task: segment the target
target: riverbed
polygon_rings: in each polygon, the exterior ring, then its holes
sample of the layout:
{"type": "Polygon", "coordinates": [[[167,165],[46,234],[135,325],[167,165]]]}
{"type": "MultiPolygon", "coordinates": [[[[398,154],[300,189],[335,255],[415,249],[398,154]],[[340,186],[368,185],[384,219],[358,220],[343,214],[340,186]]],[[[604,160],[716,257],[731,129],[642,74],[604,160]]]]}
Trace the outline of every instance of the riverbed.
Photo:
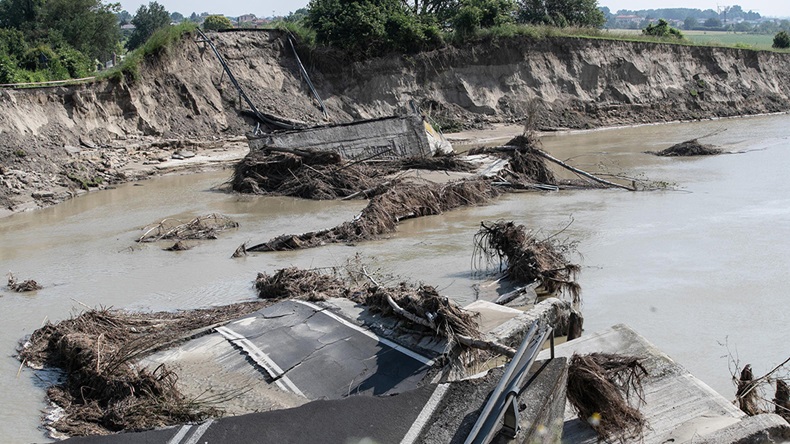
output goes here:
{"type": "MultiPolygon", "coordinates": [[[[472,272],[473,237],[482,220],[511,220],[528,226],[541,236],[557,236],[578,243],[586,332],[625,322],[727,398],[735,397],[731,377],[733,361],[752,364],[755,374],[760,376],[788,357],[788,294],[783,281],[790,267],[790,186],[785,176],[790,169],[789,114],[758,117],[545,135],[544,149],[588,171],[622,174],[654,182],[661,190],[635,193],[618,190],[596,190],[509,194],[487,205],[404,222],[391,238],[354,245],[332,245],[304,251],[257,254],[231,260],[231,253],[243,242],[258,243],[284,233],[297,233],[334,226],[354,216],[366,202],[315,202],[296,199],[232,195],[216,190],[230,175],[230,171],[163,177],[82,196],[53,207],[0,219],[0,270],[13,272],[19,279],[36,279],[45,289],[23,295],[0,289],[0,308],[4,319],[0,342],[0,393],[4,394],[0,422],[4,442],[46,441],[39,427],[40,410],[45,407],[43,383],[33,371],[21,368],[13,356],[18,341],[47,321],[55,322],[87,308],[100,306],[140,310],[175,310],[225,304],[254,298],[252,284],[258,272],[271,272],[289,265],[310,268],[341,266],[357,253],[397,279],[428,283],[463,304],[473,301],[482,275],[472,272]],[[162,251],[168,244],[136,244],[144,226],[167,217],[188,218],[214,212],[225,214],[241,223],[238,229],[222,234],[218,240],[195,243],[192,250],[181,252],[162,251]],[[704,140],[736,154],[699,158],[659,158],[643,152],[726,129],[704,140]]],[[[501,128],[489,139],[519,131],[515,128],[501,128]]]]}

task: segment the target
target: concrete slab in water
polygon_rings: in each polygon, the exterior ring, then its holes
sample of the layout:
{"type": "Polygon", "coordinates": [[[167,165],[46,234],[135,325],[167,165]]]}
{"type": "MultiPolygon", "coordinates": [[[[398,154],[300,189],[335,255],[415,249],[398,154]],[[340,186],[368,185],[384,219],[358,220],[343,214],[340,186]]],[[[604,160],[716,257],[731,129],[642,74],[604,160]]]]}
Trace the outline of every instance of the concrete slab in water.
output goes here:
{"type": "MultiPolygon", "coordinates": [[[[569,357],[574,353],[584,354],[596,352],[614,353],[644,357],[643,364],[650,374],[644,381],[645,404],[639,408],[648,422],[648,427],[644,432],[644,440],[637,441],[646,444],[694,442],[700,442],[700,438],[725,428],[745,425],[745,415],[731,403],[670,358],[629,327],[621,324],[560,345],[555,348],[556,355],[569,357]]],[[[563,442],[572,443],[597,443],[598,439],[593,430],[584,422],[579,420],[571,407],[566,406],[563,442]]],[[[543,351],[538,358],[548,357],[548,351],[543,351]]]]}

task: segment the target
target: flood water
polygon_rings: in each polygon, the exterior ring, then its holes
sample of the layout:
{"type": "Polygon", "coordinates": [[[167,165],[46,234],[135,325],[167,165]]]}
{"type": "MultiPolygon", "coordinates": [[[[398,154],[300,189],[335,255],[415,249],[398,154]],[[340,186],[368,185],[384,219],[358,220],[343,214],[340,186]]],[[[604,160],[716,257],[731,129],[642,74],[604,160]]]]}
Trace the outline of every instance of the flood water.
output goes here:
{"type": "Polygon", "coordinates": [[[543,139],[547,151],[591,172],[617,172],[676,184],[675,189],[637,193],[613,190],[510,194],[482,207],[469,208],[403,223],[392,238],[353,246],[335,245],[298,252],[255,254],[237,260],[229,257],[242,242],[259,243],[277,235],[331,227],[356,215],[365,202],[313,202],[294,199],[236,196],[211,190],[227,178],[228,172],[166,177],[93,193],[51,208],[0,219],[0,271],[12,271],[20,279],[35,279],[46,288],[35,293],[17,294],[0,289],[0,310],[2,317],[0,371],[0,442],[42,442],[47,440],[38,426],[45,395],[41,380],[12,357],[19,340],[47,321],[58,321],[89,307],[101,306],[139,310],[175,310],[225,304],[254,298],[252,283],[257,274],[293,265],[306,268],[339,266],[358,252],[392,275],[433,286],[464,304],[474,300],[472,266],[473,236],[482,220],[512,220],[548,237],[570,224],[559,236],[578,242],[586,332],[625,322],[727,398],[733,398],[729,361],[749,362],[760,376],[790,355],[787,343],[790,299],[785,282],[790,266],[790,187],[787,176],[790,169],[789,115],[771,116],[551,135],[543,139]],[[185,252],[167,252],[159,245],[134,243],[143,226],[166,217],[188,218],[216,211],[239,221],[241,227],[185,252]],[[727,128],[724,132],[703,140],[739,154],[690,159],[660,158],[642,153],[727,128]]]}

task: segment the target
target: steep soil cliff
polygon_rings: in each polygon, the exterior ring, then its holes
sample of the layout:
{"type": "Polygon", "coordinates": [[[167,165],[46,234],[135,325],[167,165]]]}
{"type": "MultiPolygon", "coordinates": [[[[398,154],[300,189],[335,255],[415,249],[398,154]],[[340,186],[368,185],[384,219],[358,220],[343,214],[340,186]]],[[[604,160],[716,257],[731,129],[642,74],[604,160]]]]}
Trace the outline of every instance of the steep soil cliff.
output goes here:
{"type": "MultiPolygon", "coordinates": [[[[518,121],[531,114],[539,126],[579,128],[784,111],[790,108],[790,55],[734,49],[571,38],[536,40],[516,39],[445,49],[409,56],[389,56],[356,63],[339,53],[299,51],[326,106],[330,122],[389,115],[402,110],[411,98],[441,122],[467,126],[489,122],[518,121]]],[[[201,141],[239,136],[252,129],[255,123],[241,112],[247,109],[206,44],[189,37],[158,57],[145,61],[138,80],[109,80],[81,86],[0,91],[0,207],[8,208],[34,194],[43,205],[66,197],[50,190],[103,185],[128,179],[121,168],[129,162],[155,163],[169,157],[174,149],[199,150],[201,141]]],[[[247,31],[209,34],[241,84],[260,111],[294,120],[312,123],[327,122],[300,76],[295,57],[283,33],[247,31]]]]}

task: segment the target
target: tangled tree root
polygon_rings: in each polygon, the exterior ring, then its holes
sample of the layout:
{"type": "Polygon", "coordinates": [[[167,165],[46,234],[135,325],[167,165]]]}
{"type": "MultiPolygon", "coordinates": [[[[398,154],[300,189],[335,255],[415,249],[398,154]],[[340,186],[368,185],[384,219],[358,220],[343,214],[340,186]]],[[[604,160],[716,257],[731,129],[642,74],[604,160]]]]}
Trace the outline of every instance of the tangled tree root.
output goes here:
{"type": "Polygon", "coordinates": [[[601,353],[593,353],[588,355],[573,354],[569,363],[567,397],[582,421],[587,421],[604,441],[617,440],[623,443],[633,439],[640,440],[646,421],[640,411],[629,404],[629,398],[634,395],[639,403],[644,403],[642,380],[648,373],[636,357],[601,353]]]}
{"type": "Polygon", "coordinates": [[[790,389],[785,381],[781,379],[776,379],[776,390],[773,402],[775,406],[775,412],[786,420],[790,422],[790,389]]]}
{"type": "Polygon", "coordinates": [[[394,232],[399,222],[406,219],[439,214],[458,207],[482,204],[499,195],[498,191],[485,180],[471,180],[441,184],[431,183],[422,185],[400,182],[396,182],[385,192],[373,198],[355,219],[330,229],[297,235],[283,235],[264,243],[248,247],[246,251],[278,251],[310,248],[330,243],[352,242],[375,239],[385,234],[394,232]]]}
{"type": "Polygon", "coordinates": [[[294,267],[279,270],[273,275],[268,275],[264,273],[259,273],[255,282],[255,287],[260,298],[267,299],[278,299],[293,298],[314,301],[326,300],[327,298],[340,297],[344,296],[347,291],[342,281],[336,277],[310,270],[304,270],[294,267]]]}
{"type": "Polygon", "coordinates": [[[177,375],[162,365],[152,370],[135,365],[138,359],[148,353],[198,333],[200,329],[239,317],[260,309],[266,303],[258,302],[185,312],[132,313],[102,309],[92,310],[54,325],[48,324],[35,331],[19,351],[19,360],[37,367],[45,365],[62,369],[66,375],[65,383],[48,389],[48,399],[65,410],[65,416],[52,425],[57,431],[75,436],[104,435],[123,430],[139,430],[197,421],[216,416],[222,413],[204,401],[186,398],[177,387],[177,375]]]}
{"type": "Polygon", "coordinates": [[[747,364],[739,371],[736,363],[735,372],[732,376],[737,385],[736,400],[740,410],[750,416],[773,412],[785,418],[790,420],[790,389],[788,389],[788,381],[790,381],[786,372],[790,357],[760,377],[755,377],[751,365],[747,364]],[[767,394],[771,389],[775,382],[775,393],[772,400],[767,394]]]}
{"type": "Polygon", "coordinates": [[[138,242],[156,242],[162,240],[180,240],[217,239],[219,233],[233,228],[237,228],[240,225],[226,216],[214,213],[207,215],[197,217],[186,223],[176,219],[165,219],[158,223],[144,227],[144,234],[137,239],[138,242]]]}
{"type": "Polygon", "coordinates": [[[505,171],[504,179],[523,184],[530,184],[534,183],[552,185],[558,185],[556,177],[545,161],[538,153],[536,148],[538,143],[532,136],[523,135],[510,140],[505,147],[483,147],[471,150],[468,154],[492,154],[509,160],[509,169],[505,171]]]}
{"type": "Polygon", "coordinates": [[[363,164],[342,164],[340,155],[333,152],[305,150],[278,150],[270,149],[251,152],[236,166],[231,182],[232,189],[238,192],[265,195],[281,195],[320,200],[325,200],[346,197],[358,192],[375,187],[378,182],[376,178],[384,173],[363,164]]]}
{"type": "Polygon", "coordinates": [[[27,280],[20,282],[17,281],[15,276],[11,272],[8,275],[7,287],[12,291],[17,292],[30,292],[39,290],[44,288],[34,280],[27,280]]]}
{"type": "Polygon", "coordinates": [[[497,221],[492,223],[481,222],[481,228],[475,236],[474,262],[479,269],[498,261],[500,271],[506,263],[506,271],[510,279],[521,284],[529,284],[538,280],[544,292],[551,294],[568,294],[574,303],[580,302],[581,288],[576,281],[576,276],[581,269],[578,265],[570,263],[568,257],[574,250],[574,244],[563,244],[552,238],[540,241],[528,232],[524,225],[516,225],[512,222],[497,221]]]}
{"type": "Polygon", "coordinates": [[[659,156],[665,157],[686,156],[693,156],[716,155],[724,153],[721,149],[717,149],[712,145],[701,144],[698,139],[693,139],[679,143],[659,152],[647,152],[659,156]]]}
{"type": "Polygon", "coordinates": [[[355,293],[359,301],[379,312],[390,316],[394,312],[392,304],[388,301],[389,297],[402,309],[420,319],[427,320],[434,334],[447,339],[451,342],[458,343],[458,336],[474,338],[480,338],[479,324],[477,314],[464,310],[446,297],[440,296],[434,287],[422,285],[416,287],[402,283],[396,287],[367,286],[364,293],[355,293]]]}
{"type": "Polygon", "coordinates": [[[476,170],[476,166],[454,154],[430,157],[414,157],[403,159],[398,162],[398,166],[400,170],[417,169],[437,171],[471,172],[476,170]]]}
{"type": "Polygon", "coordinates": [[[412,328],[428,334],[444,338],[453,343],[460,343],[459,337],[480,338],[477,313],[469,312],[463,309],[446,297],[440,296],[433,286],[414,286],[403,282],[394,287],[385,287],[378,284],[370,277],[361,265],[349,263],[342,275],[334,269],[331,274],[322,273],[318,271],[293,268],[282,269],[271,275],[260,273],[255,284],[259,297],[266,299],[298,299],[314,301],[330,298],[348,298],[386,316],[398,316],[412,322],[412,328]],[[369,278],[369,282],[360,280],[355,274],[363,274],[369,278]]]}

